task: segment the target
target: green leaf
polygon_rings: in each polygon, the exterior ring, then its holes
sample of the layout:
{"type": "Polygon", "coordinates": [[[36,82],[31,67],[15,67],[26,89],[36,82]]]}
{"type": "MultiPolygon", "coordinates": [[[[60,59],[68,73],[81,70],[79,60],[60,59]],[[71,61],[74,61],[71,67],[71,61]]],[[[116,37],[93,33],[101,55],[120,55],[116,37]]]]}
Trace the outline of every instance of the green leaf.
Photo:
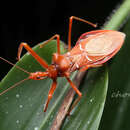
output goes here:
{"type": "MultiPolygon", "coordinates": [[[[4,130],[9,128],[10,130],[19,129],[25,129],[30,130],[39,128],[44,129],[49,129],[52,123],[52,121],[56,113],[58,107],[61,103],[63,98],[66,93],[68,86],[64,78],[60,78],[58,81],[58,86],[56,91],[50,104],[48,110],[45,114],[43,111],[43,107],[48,93],[49,87],[51,83],[50,79],[46,79],[37,81],[33,81],[33,80],[26,81],[15,88],[9,91],[0,97],[0,105],[1,103],[0,110],[0,130],[4,130]]],[[[95,103],[98,107],[96,113],[95,112],[94,116],[95,120],[97,118],[98,122],[103,109],[102,109],[104,104],[107,86],[107,72],[105,68],[103,68],[98,70],[94,69],[90,72],[89,73],[88,78],[84,81],[83,86],[85,86],[83,90],[83,97],[81,103],[82,104],[86,105],[81,108],[88,108],[85,110],[91,110],[93,107],[95,110],[95,103]],[[86,86],[86,82],[88,82],[87,88],[86,86]],[[100,104],[98,104],[98,101],[100,101],[100,104]],[[102,90],[102,97],[100,93],[101,93],[102,90]],[[99,115],[97,117],[95,114],[99,115]]],[[[15,67],[14,66],[8,74],[2,81],[0,85],[1,91],[2,91],[13,85],[19,81],[24,79],[29,76],[28,75],[15,67]]],[[[44,71],[44,70],[35,60],[31,55],[27,54],[15,65],[17,65],[29,71],[30,72],[40,71],[44,71]]],[[[48,62],[50,63],[52,54],[56,51],[56,43],[57,42],[53,41],[40,50],[38,44],[34,49],[36,52],[48,62]]],[[[86,112],[89,121],[91,117],[92,118],[91,112],[87,111],[89,112],[86,112]]],[[[61,44],[62,46],[61,45],[62,52],[64,52],[63,48],[63,44],[61,44]]],[[[72,73],[72,79],[75,75],[75,73],[72,73]]],[[[84,109],[79,112],[84,113],[84,109]]],[[[72,114],[76,116],[78,114],[72,114]]],[[[97,127],[97,125],[94,126],[97,127]]],[[[72,118],[73,120],[73,115],[72,118]]]]}
{"type": "Polygon", "coordinates": [[[130,79],[129,81],[130,73],[130,68],[129,70],[130,62],[129,58],[130,52],[130,28],[130,17],[129,19],[130,11],[130,2],[129,0],[125,0],[123,4],[121,6],[117,11],[116,15],[113,15],[112,19],[110,21],[105,27],[106,30],[109,26],[112,29],[118,29],[120,24],[120,27],[124,22],[125,18],[129,18],[125,24],[123,26],[121,31],[125,33],[126,35],[125,43],[124,44],[120,52],[115,57],[110,65],[109,79],[110,79],[109,85],[108,94],[104,111],[102,119],[100,125],[99,129],[102,130],[121,130],[123,129],[128,130],[130,129],[129,124],[129,118],[130,110],[129,112],[130,104],[129,105],[130,97],[130,79]]]}
{"type": "Polygon", "coordinates": [[[103,110],[106,97],[107,92],[108,80],[108,72],[106,68],[107,67],[102,67],[98,69],[93,69],[89,71],[87,76],[85,78],[81,85],[80,85],[83,96],[80,102],[77,106],[72,114],[65,123],[63,127],[64,130],[75,130],[73,129],[80,130],[97,130],[99,125],[103,110]]]}
{"type": "MultiPolygon", "coordinates": [[[[49,87],[52,83],[50,79],[46,79],[37,81],[30,80],[26,81],[15,88],[9,91],[5,94],[0,97],[0,130],[35,130],[39,129],[42,130],[46,130],[50,129],[53,120],[64,97],[69,87],[68,84],[64,78],[59,78],[58,83],[57,89],[49,106],[48,110],[45,114],[43,111],[43,107],[48,93],[49,87]]],[[[107,91],[108,77],[108,72],[106,66],[98,69],[89,70],[87,77],[85,77],[80,87],[80,89],[83,94],[83,96],[80,102],[76,107],[73,112],[71,116],[66,119],[61,129],[66,129],[71,130],[69,129],[90,130],[97,130],[99,126],[104,106],[107,91]]],[[[102,122],[106,125],[101,127],[106,130],[111,128],[119,130],[120,126],[125,129],[124,124],[119,123],[123,121],[129,125],[128,120],[125,122],[124,117],[127,113],[126,109],[128,110],[127,104],[126,100],[122,99],[117,103],[113,102],[115,109],[108,107],[112,103],[105,106],[109,108],[107,111],[107,115],[102,122]],[[121,103],[125,104],[125,109],[123,109],[121,103]],[[126,112],[122,116],[122,110],[126,112]],[[105,120],[109,117],[109,122],[105,120]],[[121,106],[117,109],[116,106],[121,106]],[[114,121],[111,119],[117,119],[114,121]],[[103,121],[106,121],[105,124],[103,121]],[[116,112],[116,116],[114,115],[116,112]],[[110,125],[108,128],[108,124],[110,125]]],[[[125,69],[125,63],[129,62],[128,57],[124,60],[124,55],[126,56],[129,52],[127,49],[121,59],[119,68],[115,65],[113,70],[112,68],[110,72],[110,77],[113,78],[113,81],[110,80],[110,85],[112,81],[112,84],[118,91],[116,83],[120,86],[125,89],[122,90],[128,90],[129,82],[128,83],[129,74],[127,73],[127,69],[125,69]],[[119,73],[119,78],[114,78],[118,75],[119,73]],[[125,74],[128,78],[123,78],[125,74]],[[125,84],[120,81],[126,81],[125,84]],[[121,70],[124,72],[120,74],[121,70]],[[122,87],[122,86],[126,86],[128,87],[122,87]],[[114,73],[114,76],[111,75],[114,73]]],[[[19,81],[25,79],[28,75],[14,67],[13,67],[6,77],[2,80],[0,84],[1,92],[5,90],[19,81]]],[[[28,53],[16,64],[19,66],[30,72],[41,71],[45,71],[28,53]]],[[[50,64],[52,55],[56,50],[56,42],[53,41],[40,50],[38,45],[33,49],[50,64]]],[[[121,8],[125,4],[126,10],[124,14],[120,13],[124,7],[116,13],[115,17],[122,18],[122,20],[118,19],[119,23],[114,22],[116,18],[110,22],[112,24],[107,24],[106,28],[109,27],[109,29],[118,29],[121,24],[124,20],[128,14],[129,4],[125,1],[121,8]]],[[[119,63],[120,58],[117,61],[113,59],[113,64],[119,63]]],[[[73,79],[77,73],[73,73],[71,78],[73,79]]],[[[63,43],[61,46],[63,52],[65,52],[63,48],[63,43]]],[[[111,99],[108,101],[111,102],[111,99]]]]}
{"type": "MultiPolygon", "coordinates": [[[[47,112],[45,114],[43,111],[44,104],[48,94],[49,88],[51,84],[52,83],[50,79],[38,80],[39,81],[30,80],[26,81],[15,88],[14,88],[1,96],[0,97],[0,130],[34,130],[41,127],[45,127],[46,129],[50,129],[49,128],[58,108],[59,105],[64,97],[64,95],[69,87],[64,78],[59,78],[58,83],[57,89],[54,95],[54,97],[49,105],[47,112]]],[[[0,83],[1,93],[4,89],[5,90],[13,85],[18,82],[28,77],[28,74],[25,73],[15,67],[13,67],[7,75],[0,83]]],[[[31,55],[27,53],[16,65],[20,66],[21,67],[30,72],[43,71],[45,70],[36,62],[36,61],[31,55]]],[[[49,63],[51,63],[51,58],[53,53],[56,52],[56,41],[51,41],[51,42],[47,44],[44,48],[40,49],[38,44],[34,49],[35,51],[49,63]]],[[[66,51],[63,48],[63,44],[61,41],[61,47],[62,53],[66,51]]],[[[72,78],[74,77],[75,73],[72,73],[72,78]]]]}
{"type": "Polygon", "coordinates": [[[124,1],[119,7],[119,8],[114,11],[116,13],[113,13],[109,21],[108,19],[108,23],[107,21],[106,24],[103,28],[104,29],[113,30],[117,30],[122,26],[123,26],[124,23],[129,16],[130,14],[130,0],[124,0],[124,1]]]}
{"type": "Polygon", "coordinates": [[[108,93],[106,104],[104,111],[103,117],[100,126],[100,130],[122,130],[129,130],[130,128],[129,124],[130,106],[130,66],[130,61],[129,57],[130,53],[130,17],[128,21],[122,30],[126,35],[126,39],[124,44],[120,52],[113,60],[111,66],[110,64],[109,80],[110,78],[108,93]]]}
{"type": "MultiPolygon", "coordinates": [[[[86,97],[87,98],[83,97],[82,102],[81,101],[78,107],[77,105],[77,109],[75,109],[74,113],[70,119],[68,119],[68,123],[66,120],[63,128],[63,129],[68,130],[72,129],[83,130],[96,130],[98,129],[101,118],[104,105],[107,88],[107,85],[105,85],[105,80],[107,83],[107,80],[105,76],[105,73],[107,73],[107,71],[105,71],[104,76],[104,85],[101,83],[103,87],[102,88],[103,90],[100,89],[100,87],[98,87],[100,91],[99,91],[100,93],[97,92],[99,94],[96,99],[98,100],[91,108],[92,104],[89,104],[89,103],[92,98],[91,96],[93,95],[91,91],[89,91],[89,84],[87,84],[91,81],[88,80],[86,82],[88,81],[88,83],[84,84],[83,85],[83,86],[87,86],[86,91],[85,89],[84,91],[85,87],[82,92],[88,94],[86,97]],[[98,104],[100,104],[101,103],[100,98],[104,98],[102,100],[102,106],[101,106],[97,108],[98,104]],[[102,96],[103,94],[104,96],[104,97],[102,96]],[[85,103],[87,102],[88,104],[85,103]]],[[[104,29],[114,30],[118,30],[123,24],[127,17],[129,16],[130,12],[130,1],[128,0],[126,0],[118,9],[112,16],[111,18],[106,24],[103,28],[104,29]]],[[[113,126],[113,130],[115,130],[115,128],[117,128],[116,130],[119,130],[120,126],[120,124],[118,127],[118,125],[122,120],[121,118],[119,121],[120,116],[124,116],[125,119],[126,112],[125,115],[116,114],[118,115],[115,121],[111,120],[114,119],[114,113],[115,115],[117,108],[114,112],[113,109],[112,107],[111,109],[111,99],[110,99],[108,105],[105,106],[108,107],[107,111],[105,112],[105,116],[102,120],[101,125],[102,126],[103,126],[102,130],[110,130],[113,126]],[[113,123],[117,122],[117,125],[115,124],[113,123]],[[113,113],[111,116],[111,112],[113,113]],[[109,116],[109,120],[108,122],[108,118],[109,116]],[[105,121],[104,120],[105,117],[105,121]]],[[[118,74],[121,69],[117,71],[116,63],[114,63],[115,61],[114,59],[113,63],[116,64],[114,68],[112,69],[110,69],[110,85],[112,81],[114,85],[111,86],[114,86],[116,82],[118,85],[123,86],[123,84],[121,84],[122,80],[121,77],[119,80],[118,74]],[[114,77],[111,77],[111,74],[115,75],[114,76],[114,77]],[[116,68],[116,72],[115,70],[116,68]]],[[[94,96],[97,95],[96,92],[97,90],[98,92],[98,88],[96,91],[95,87],[93,88],[94,84],[93,86],[90,85],[93,90],[94,96]]],[[[94,82],[96,87],[96,84],[98,86],[98,77],[97,77],[94,82]]],[[[120,104],[123,105],[125,104],[125,110],[128,109],[128,105],[126,105],[126,101],[125,100],[124,104],[120,104]]],[[[118,53],[116,57],[118,57],[119,62],[120,60],[120,52],[118,53]]],[[[125,64],[125,60],[123,63],[122,61],[119,63],[121,67],[124,62],[125,64]]],[[[114,106],[118,105],[115,102],[114,101],[114,106]]],[[[123,107],[119,108],[119,111],[123,109],[121,108],[123,107]]],[[[130,30],[130,28],[127,27],[128,30],[130,30]]],[[[124,76],[126,74],[124,74],[120,76],[124,76]]],[[[127,86],[128,88],[128,84],[129,84],[128,82],[127,86]]],[[[122,128],[123,130],[123,126],[122,124],[122,128]]],[[[130,77],[129,75],[127,78],[127,80],[129,76],[130,77]]],[[[92,76],[91,79],[93,80],[92,76]]]]}

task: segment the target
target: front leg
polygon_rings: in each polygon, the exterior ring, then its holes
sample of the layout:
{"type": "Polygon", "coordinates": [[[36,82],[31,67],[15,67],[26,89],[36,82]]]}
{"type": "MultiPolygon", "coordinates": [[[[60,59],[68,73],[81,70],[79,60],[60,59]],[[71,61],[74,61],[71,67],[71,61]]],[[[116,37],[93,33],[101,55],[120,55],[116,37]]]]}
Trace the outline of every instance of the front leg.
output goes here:
{"type": "Polygon", "coordinates": [[[56,80],[53,80],[53,82],[48,94],[48,98],[46,102],[46,104],[44,108],[44,111],[45,113],[48,107],[48,105],[50,101],[52,98],[52,96],[56,88],[57,84],[56,80]]]}
{"type": "Polygon", "coordinates": [[[37,54],[37,53],[33,51],[31,47],[26,43],[21,43],[18,49],[18,60],[20,60],[20,58],[23,47],[37,60],[41,65],[43,68],[48,68],[48,65],[44,59],[43,59],[38,55],[37,54]]]}

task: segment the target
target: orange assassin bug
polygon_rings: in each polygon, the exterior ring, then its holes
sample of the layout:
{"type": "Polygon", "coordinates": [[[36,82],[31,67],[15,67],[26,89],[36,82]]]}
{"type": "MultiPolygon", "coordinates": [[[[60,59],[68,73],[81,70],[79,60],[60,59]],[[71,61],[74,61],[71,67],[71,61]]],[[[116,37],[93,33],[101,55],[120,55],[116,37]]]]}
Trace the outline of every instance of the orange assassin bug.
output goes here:
{"type": "MultiPolygon", "coordinates": [[[[29,74],[28,78],[21,81],[12,86],[1,93],[0,94],[1,95],[20,84],[24,81],[30,79],[37,80],[41,80],[47,77],[52,78],[53,82],[48,94],[48,98],[45,105],[44,109],[44,113],[46,111],[49,103],[56,88],[57,84],[57,77],[65,77],[69,83],[70,85],[78,95],[78,97],[72,105],[70,112],[73,108],[74,108],[81,98],[82,97],[82,93],[78,90],[75,84],[71,81],[69,77],[71,72],[73,72],[76,70],[84,71],[92,67],[97,67],[101,66],[107,61],[115,55],[120,49],[123,43],[125,38],[125,34],[121,32],[117,31],[109,30],[99,30],[87,32],[81,35],[77,42],[75,46],[71,50],[71,35],[72,25],[73,19],[90,24],[94,27],[97,25],[90,22],[80,18],[73,16],[71,16],[69,20],[68,44],[68,52],[65,54],[60,54],[60,36],[57,34],[52,37],[48,40],[39,46],[42,47],[50,41],[56,38],[57,40],[57,52],[53,54],[52,60],[52,64],[50,65],[47,64],[46,61],[39,56],[31,49],[27,43],[21,43],[18,50],[18,60],[20,60],[21,53],[23,47],[39,62],[42,67],[46,69],[46,71],[44,72],[36,72],[30,73],[18,66],[15,66],[19,69],[29,74]]],[[[15,65],[1,57],[0,58],[0,59],[5,61],[9,63],[10,64],[15,65]]]]}

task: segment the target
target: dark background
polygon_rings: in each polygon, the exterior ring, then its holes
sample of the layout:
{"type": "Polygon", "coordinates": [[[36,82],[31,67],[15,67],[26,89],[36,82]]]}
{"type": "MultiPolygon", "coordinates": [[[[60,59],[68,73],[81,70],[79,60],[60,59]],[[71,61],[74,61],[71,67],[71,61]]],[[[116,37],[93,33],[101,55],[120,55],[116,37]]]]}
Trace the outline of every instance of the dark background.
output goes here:
{"type": "MultiPolygon", "coordinates": [[[[67,0],[34,0],[32,1],[5,1],[5,2],[1,4],[1,20],[0,29],[1,33],[0,44],[0,56],[1,56],[15,63],[16,61],[17,49],[20,43],[23,42],[27,42],[31,47],[37,44],[38,43],[46,40],[55,34],[60,34],[61,38],[64,42],[67,42],[68,28],[69,17],[73,15],[78,17],[83,18],[99,25],[97,29],[99,29],[104,23],[108,18],[112,12],[122,1],[123,0],[67,0]]],[[[90,25],[83,24],[85,23],[74,22],[72,34],[72,38],[73,44],[74,45],[79,36],[83,33],[94,29],[95,28],[88,26],[90,25]]],[[[0,68],[1,70],[0,79],[7,73],[12,66],[0,61],[0,68]]]]}

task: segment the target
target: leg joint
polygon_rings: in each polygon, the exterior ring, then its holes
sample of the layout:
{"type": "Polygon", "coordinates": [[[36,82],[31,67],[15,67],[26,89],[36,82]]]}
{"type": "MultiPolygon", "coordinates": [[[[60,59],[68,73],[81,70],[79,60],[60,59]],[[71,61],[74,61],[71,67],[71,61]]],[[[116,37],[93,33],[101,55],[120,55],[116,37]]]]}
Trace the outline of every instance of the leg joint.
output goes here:
{"type": "Polygon", "coordinates": [[[74,16],[72,16],[69,18],[71,25],[74,18],[74,16]]]}
{"type": "Polygon", "coordinates": [[[23,42],[19,45],[22,46],[26,46],[28,44],[23,42]]]}
{"type": "Polygon", "coordinates": [[[52,97],[52,95],[50,93],[48,96],[49,101],[52,97]]]}
{"type": "Polygon", "coordinates": [[[61,36],[59,34],[55,34],[55,37],[59,38],[61,36]]]}
{"type": "Polygon", "coordinates": [[[82,93],[80,93],[79,95],[80,99],[82,97],[82,93]]]}

